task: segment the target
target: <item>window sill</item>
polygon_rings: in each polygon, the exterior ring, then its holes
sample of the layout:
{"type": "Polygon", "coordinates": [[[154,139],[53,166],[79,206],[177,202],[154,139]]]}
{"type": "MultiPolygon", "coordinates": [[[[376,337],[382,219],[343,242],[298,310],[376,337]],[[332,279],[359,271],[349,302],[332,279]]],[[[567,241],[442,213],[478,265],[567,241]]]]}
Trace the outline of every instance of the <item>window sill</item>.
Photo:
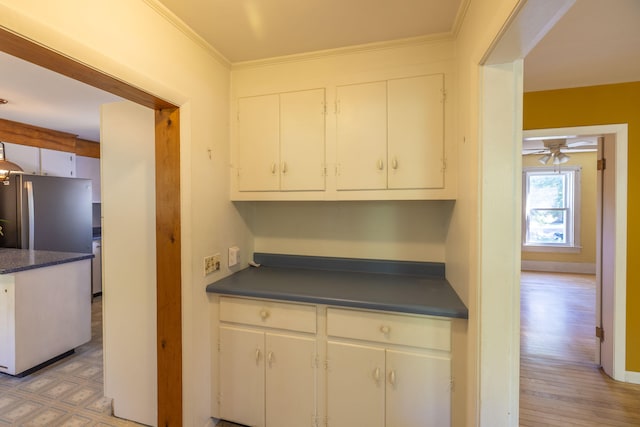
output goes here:
{"type": "Polygon", "coordinates": [[[563,246],[559,245],[557,246],[547,245],[543,246],[533,245],[522,245],[522,251],[527,252],[543,252],[552,253],[550,252],[557,253],[580,253],[582,248],[581,246],[563,246]]]}

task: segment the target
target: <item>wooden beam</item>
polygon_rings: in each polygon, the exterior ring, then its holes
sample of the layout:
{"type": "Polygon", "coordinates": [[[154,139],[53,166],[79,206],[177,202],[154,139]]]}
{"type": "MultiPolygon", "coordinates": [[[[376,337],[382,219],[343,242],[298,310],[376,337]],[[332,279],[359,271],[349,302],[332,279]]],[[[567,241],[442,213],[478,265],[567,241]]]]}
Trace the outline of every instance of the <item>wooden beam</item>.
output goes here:
{"type": "Polygon", "coordinates": [[[75,151],[76,155],[95,158],[100,158],[100,144],[96,142],[86,140],[78,138],[76,141],[76,147],[75,151]]]}
{"type": "Polygon", "coordinates": [[[75,152],[76,146],[76,135],[12,121],[4,119],[0,119],[0,141],[56,150],[70,152],[75,152]]]}
{"type": "Polygon", "coordinates": [[[34,42],[6,30],[0,28],[0,50],[12,55],[92,86],[153,109],[174,108],[173,104],[161,99],[105,73],[34,42]]]}
{"type": "Polygon", "coordinates": [[[179,117],[179,109],[156,110],[156,142],[155,146],[156,166],[156,233],[157,259],[162,261],[157,263],[157,278],[158,282],[157,299],[157,316],[158,426],[179,426],[182,422],[182,357],[181,344],[182,340],[181,285],[181,268],[180,255],[181,251],[180,208],[180,184],[179,117]]]}

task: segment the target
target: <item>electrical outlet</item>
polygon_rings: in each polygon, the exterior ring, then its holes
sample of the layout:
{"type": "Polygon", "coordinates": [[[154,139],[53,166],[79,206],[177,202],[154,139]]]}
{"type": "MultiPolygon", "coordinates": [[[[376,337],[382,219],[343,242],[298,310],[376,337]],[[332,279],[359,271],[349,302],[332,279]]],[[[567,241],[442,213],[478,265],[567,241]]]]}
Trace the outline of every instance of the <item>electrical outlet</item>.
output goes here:
{"type": "Polygon", "coordinates": [[[204,274],[205,276],[214,272],[220,270],[220,254],[216,254],[211,256],[206,256],[204,259],[204,274]]]}

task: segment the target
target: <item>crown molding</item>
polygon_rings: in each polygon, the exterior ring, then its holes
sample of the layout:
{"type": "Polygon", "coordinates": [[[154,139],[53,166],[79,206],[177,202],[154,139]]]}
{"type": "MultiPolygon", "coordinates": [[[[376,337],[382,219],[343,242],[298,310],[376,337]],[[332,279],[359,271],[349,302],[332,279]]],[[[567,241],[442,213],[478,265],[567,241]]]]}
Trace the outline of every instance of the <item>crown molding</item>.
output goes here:
{"type": "Polygon", "coordinates": [[[143,0],[149,7],[184,34],[187,37],[206,51],[222,65],[229,69],[232,65],[230,61],[214,47],[198,34],[182,20],[165,6],[157,0],[143,0]]]}
{"type": "Polygon", "coordinates": [[[232,70],[236,70],[294,62],[305,61],[326,57],[344,55],[381,50],[391,49],[408,46],[414,46],[422,44],[437,43],[445,41],[453,41],[454,38],[451,32],[437,34],[398,39],[379,42],[362,44],[338,48],[322,50],[282,56],[232,63],[231,66],[232,70]]]}

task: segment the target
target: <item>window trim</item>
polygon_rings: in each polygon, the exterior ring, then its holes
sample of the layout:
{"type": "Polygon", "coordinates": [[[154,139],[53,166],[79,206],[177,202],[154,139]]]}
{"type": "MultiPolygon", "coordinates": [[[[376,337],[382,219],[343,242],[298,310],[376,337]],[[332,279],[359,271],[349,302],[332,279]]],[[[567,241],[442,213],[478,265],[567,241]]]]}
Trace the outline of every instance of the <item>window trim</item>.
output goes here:
{"type": "Polygon", "coordinates": [[[521,246],[523,251],[532,252],[550,252],[577,253],[581,252],[581,226],[580,222],[581,212],[581,173],[582,167],[578,165],[554,167],[523,167],[522,189],[522,239],[521,246]],[[573,206],[568,206],[568,224],[569,232],[572,238],[570,243],[559,244],[555,243],[543,244],[536,244],[526,243],[527,233],[527,220],[528,178],[529,174],[550,174],[567,173],[572,177],[570,185],[572,187],[570,190],[573,194],[573,206]]]}

